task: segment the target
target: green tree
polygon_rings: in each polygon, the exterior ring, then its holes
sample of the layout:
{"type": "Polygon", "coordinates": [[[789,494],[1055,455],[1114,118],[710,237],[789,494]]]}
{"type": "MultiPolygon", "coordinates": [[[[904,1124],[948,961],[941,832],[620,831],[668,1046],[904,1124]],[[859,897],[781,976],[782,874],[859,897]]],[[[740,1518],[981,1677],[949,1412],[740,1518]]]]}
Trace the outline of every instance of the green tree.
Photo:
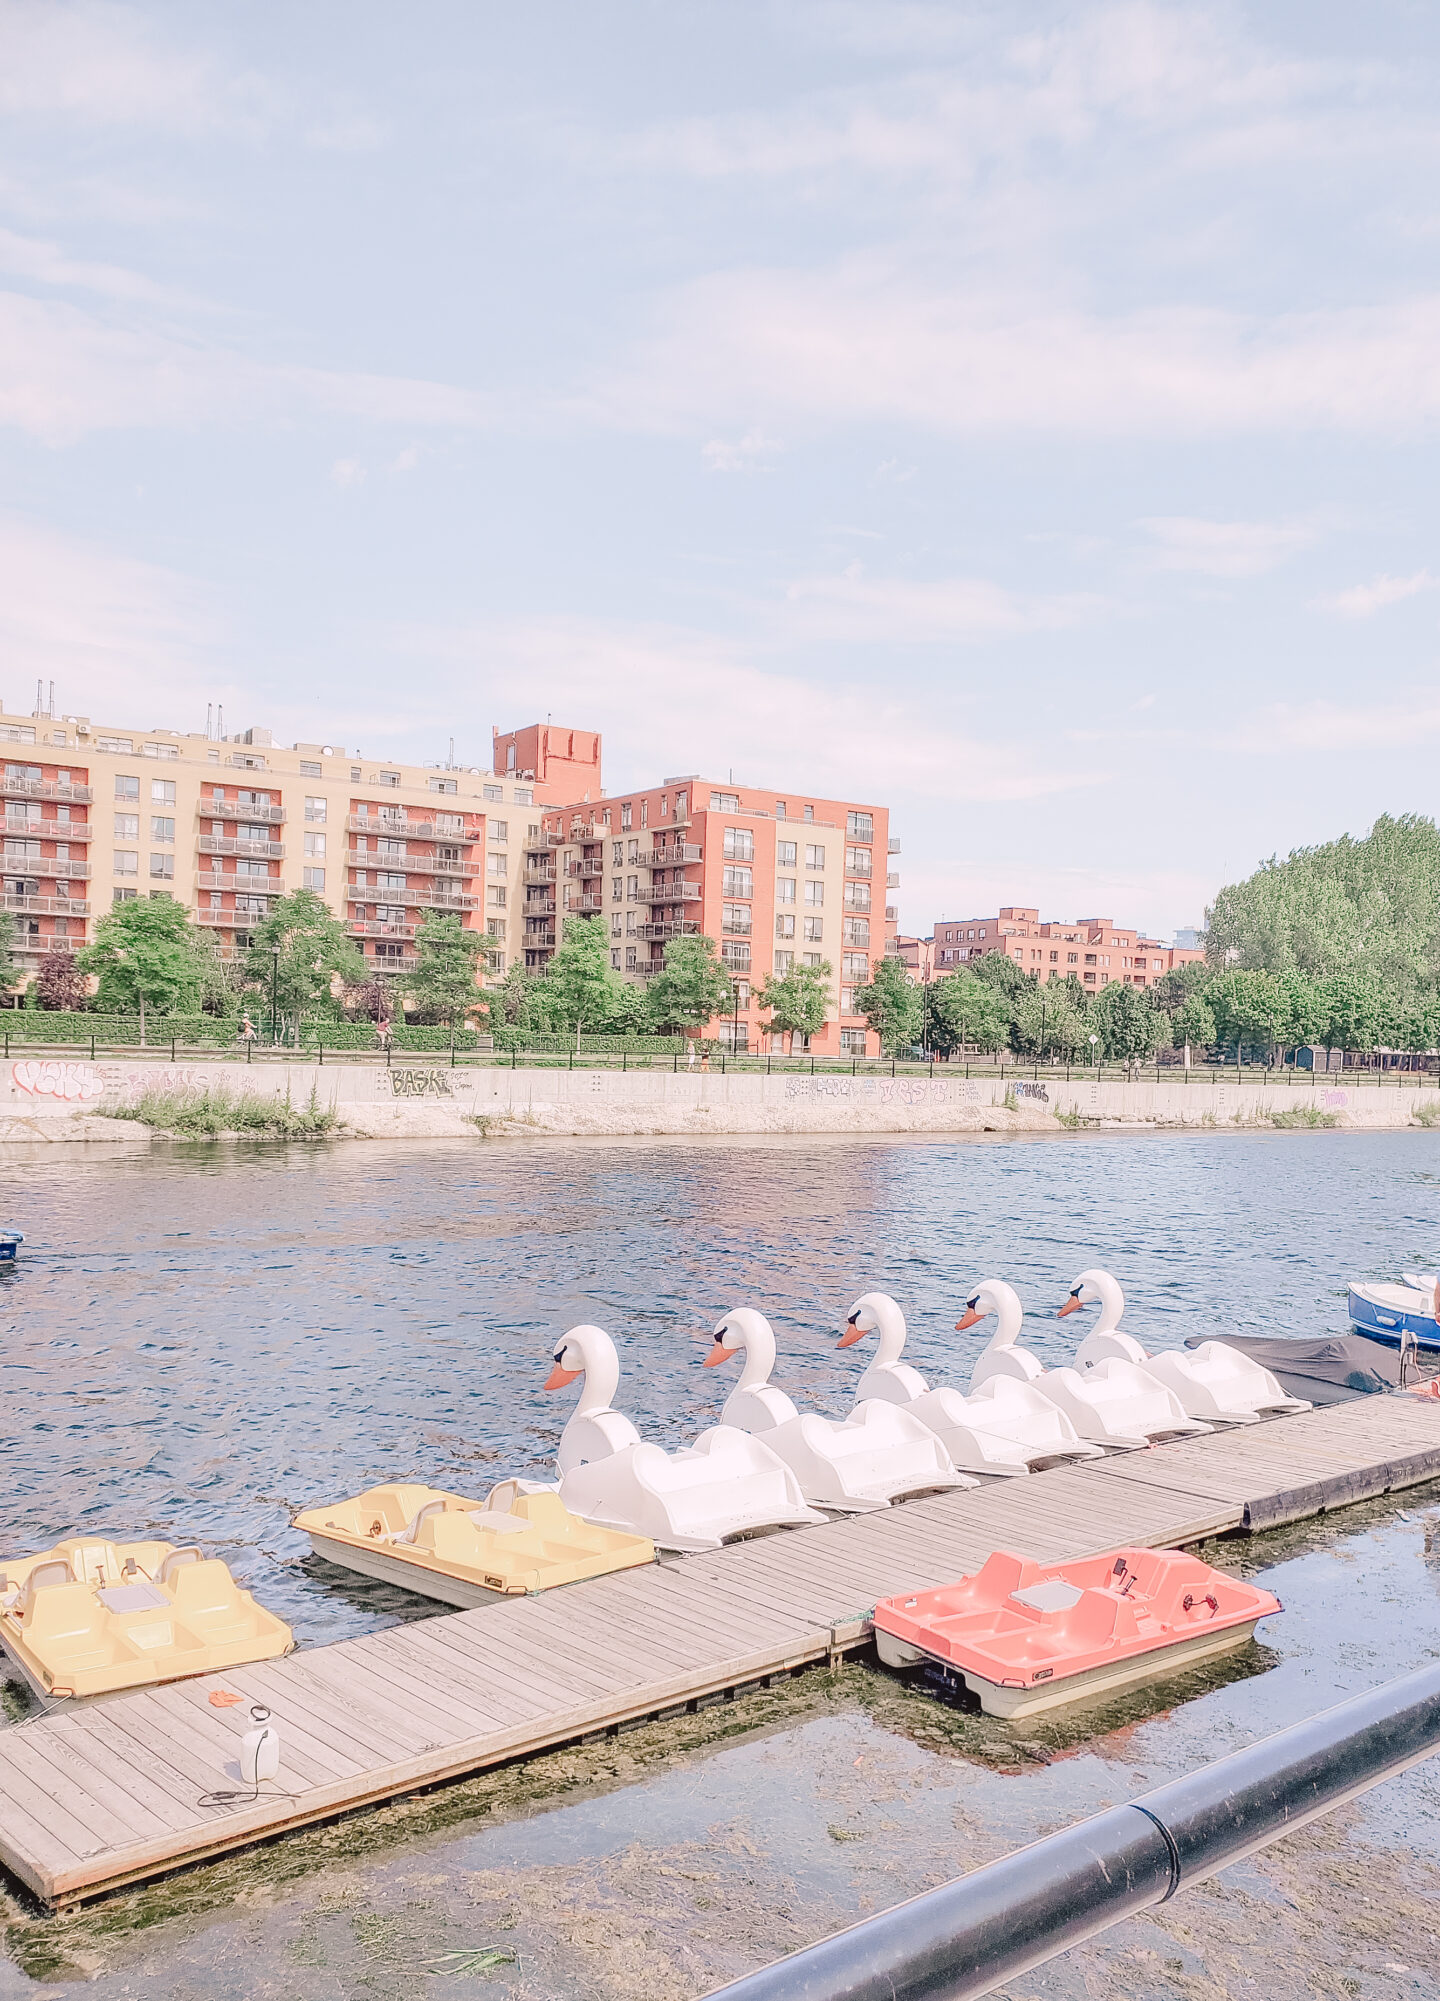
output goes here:
{"type": "Polygon", "coordinates": [[[653,1032],[654,1022],[650,996],[643,988],[622,980],[617,984],[610,1012],[603,1025],[606,1034],[629,1036],[640,1036],[653,1032]]]}
{"type": "Polygon", "coordinates": [[[1005,951],[997,948],[987,952],[971,969],[974,976],[991,985],[1013,1003],[1032,982],[1018,963],[1005,951]]]}
{"type": "Polygon", "coordinates": [[[368,967],[342,923],[318,894],[304,888],[279,899],[255,933],[246,964],[247,981],[269,1000],[273,993],[280,1024],[288,1024],[298,1040],[299,1025],[307,1015],[337,1018],[342,1011],[333,991],[337,978],[352,986],[363,980],[368,967]]]}
{"type": "Polygon", "coordinates": [[[1088,1031],[1086,1016],[1075,1007],[1064,982],[1056,981],[1040,985],[1027,982],[1027,990],[1019,995],[1012,1005],[1010,1031],[1011,1045],[1018,1053],[1038,1059],[1069,1060],[1085,1044],[1088,1031]]]}
{"type": "Polygon", "coordinates": [[[1213,976],[1213,969],[1202,962],[1193,961],[1180,964],[1164,975],[1148,992],[1152,1004],[1171,1017],[1176,1017],[1195,991],[1202,990],[1213,976]]]}
{"type": "Polygon", "coordinates": [[[533,990],[538,983],[537,979],[518,958],[511,963],[498,987],[490,990],[491,1017],[509,1026],[525,1025],[522,1019],[533,990]]]}
{"type": "Polygon", "coordinates": [[[543,997],[535,996],[552,1021],[578,1038],[587,1030],[598,1031],[611,1016],[616,1004],[616,992],[623,983],[609,962],[608,928],[604,916],[570,917],[565,922],[563,936],[546,969],[541,986],[543,997]]]}
{"type": "Polygon", "coordinates": [[[1430,988],[1416,993],[1402,1008],[1396,1045],[1410,1052],[1430,1052],[1440,1049],[1440,991],[1430,988]]]}
{"type": "Polygon", "coordinates": [[[665,947],[664,970],[652,981],[648,996],[650,1019],[659,1027],[696,1033],[711,1019],[729,1012],[733,1005],[732,979],[718,959],[716,942],[706,935],[674,938],[665,947]]]}
{"type": "Polygon", "coordinates": [[[183,907],[169,895],[130,899],[102,915],[97,921],[94,941],[76,956],[79,971],[99,977],[95,1005],[99,1012],[139,1012],[142,1047],[146,1040],[147,1013],[166,1015],[196,1012],[205,989],[210,948],[183,907]]]}
{"type": "Polygon", "coordinates": [[[466,929],[458,915],[428,910],[417,934],[417,962],[404,978],[404,989],[421,1010],[439,1024],[455,1029],[463,1026],[471,1012],[487,1007],[476,980],[477,961],[496,946],[490,935],[466,929]]]}
{"type": "Polygon", "coordinates": [[[1176,1046],[1189,1046],[1193,1049],[1210,1049],[1217,1041],[1217,1027],[1215,1015],[1201,986],[1192,986],[1191,990],[1171,1019],[1172,1036],[1176,1046]]]}
{"type": "Polygon", "coordinates": [[[823,1029],[827,1016],[832,968],[829,962],[823,960],[814,966],[795,961],[787,973],[767,976],[757,996],[759,1006],[770,1013],[768,1028],[771,1034],[778,1032],[789,1038],[787,1048],[793,1053],[793,1038],[798,1032],[812,1037],[823,1029]]]}
{"type": "Polygon", "coordinates": [[[944,1056],[973,1043],[984,1049],[996,1050],[1007,1040],[1011,1011],[1005,995],[992,980],[980,978],[974,971],[964,970],[945,976],[931,985],[930,1002],[932,1045],[944,1056]]]}
{"type": "Polygon", "coordinates": [[[1205,988],[1205,997],[1215,1017],[1218,1041],[1241,1048],[1246,1044],[1259,1044],[1271,1050],[1286,1040],[1290,1025],[1290,1003],[1280,977],[1266,971],[1235,969],[1213,978],[1205,988]]]}
{"type": "Polygon", "coordinates": [[[1296,1045],[1309,1045],[1322,1041],[1327,1015],[1326,1002],[1320,985],[1307,974],[1296,968],[1279,975],[1279,983],[1284,999],[1285,1014],[1284,1041],[1296,1045]]]}
{"type": "Polygon", "coordinates": [[[21,969],[14,953],[15,929],[14,920],[9,912],[0,911],[0,992],[8,992],[14,989],[21,976],[21,969]]]}
{"type": "Polygon", "coordinates": [[[898,958],[888,954],[873,961],[871,982],[854,988],[854,1005],[865,1017],[870,1028],[879,1037],[883,1052],[893,1055],[912,1046],[920,1033],[924,1008],[924,996],[898,958]]]}
{"type": "Polygon", "coordinates": [[[1349,1052],[1370,1051],[1382,1042],[1390,1040],[1384,1031],[1395,1010],[1394,1000],[1374,977],[1364,973],[1334,976],[1320,983],[1325,1013],[1324,1043],[1328,1050],[1337,1048],[1349,1052]]]}
{"type": "Polygon", "coordinates": [[[1101,1054],[1108,1060],[1125,1062],[1127,1066],[1151,1056],[1171,1039],[1168,1018],[1150,1006],[1144,994],[1133,986],[1114,979],[1098,993],[1089,1015],[1086,1034],[1099,1034],[1101,1054]]]}

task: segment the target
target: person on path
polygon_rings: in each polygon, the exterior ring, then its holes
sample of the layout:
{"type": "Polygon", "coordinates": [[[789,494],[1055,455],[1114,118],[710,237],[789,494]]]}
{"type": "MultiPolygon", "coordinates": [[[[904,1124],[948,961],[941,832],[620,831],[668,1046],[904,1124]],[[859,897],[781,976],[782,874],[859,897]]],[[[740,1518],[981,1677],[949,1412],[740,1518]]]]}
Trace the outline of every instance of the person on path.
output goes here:
{"type": "Polygon", "coordinates": [[[696,1061],[695,1046],[693,1040],[687,1044],[687,1069],[693,1070],[696,1061]]]}
{"type": "Polygon", "coordinates": [[[243,1042],[249,1042],[255,1039],[256,1031],[247,1011],[242,1016],[238,1032],[239,1039],[243,1042]]]}

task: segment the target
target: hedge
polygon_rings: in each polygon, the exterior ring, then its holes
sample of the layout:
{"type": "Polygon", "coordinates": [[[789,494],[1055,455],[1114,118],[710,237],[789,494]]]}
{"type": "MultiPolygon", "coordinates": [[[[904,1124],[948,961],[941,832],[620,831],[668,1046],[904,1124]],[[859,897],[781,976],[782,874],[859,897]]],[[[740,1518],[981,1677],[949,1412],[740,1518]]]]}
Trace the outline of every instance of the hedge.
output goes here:
{"type": "Polygon", "coordinates": [[[496,1051],[544,1054],[649,1054],[668,1055],[685,1052],[686,1039],[678,1036],[629,1036],[581,1035],[578,1044],[573,1034],[546,1034],[505,1026],[495,1028],[493,1039],[496,1051]]]}
{"type": "MultiPolygon", "coordinates": [[[[141,1028],[139,1017],[125,1017],[76,1012],[20,1009],[0,1011],[0,1027],[12,1043],[89,1045],[92,1039],[99,1046],[140,1046],[141,1028]]],[[[149,1015],[146,1021],[146,1041],[156,1048],[173,1040],[192,1047],[199,1044],[226,1046],[236,1041],[240,1017],[149,1015]]]]}

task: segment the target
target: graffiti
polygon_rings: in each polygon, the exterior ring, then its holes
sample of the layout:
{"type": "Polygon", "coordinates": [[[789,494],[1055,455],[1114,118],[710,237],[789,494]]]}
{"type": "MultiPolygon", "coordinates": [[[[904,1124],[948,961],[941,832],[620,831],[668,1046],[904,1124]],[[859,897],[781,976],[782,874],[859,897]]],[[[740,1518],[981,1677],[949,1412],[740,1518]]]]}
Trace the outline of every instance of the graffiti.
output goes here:
{"type": "Polygon", "coordinates": [[[1049,1104],[1048,1086],[1037,1082],[1019,1082],[1015,1087],[1017,1098],[1028,1098],[1049,1104]]]}
{"type": "Polygon", "coordinates": [[[104,1085],[97,1071],[88,1063],[59,1060],[24,1060],[13,1064],[12,1077],[15,1088],[36,1097],[50,1097],[70,1103],[89,1103],[103,1095],[104,1085]]]}
{"type": "Polygon", "coordinates": [[[927,1081],[910,1080],[906,1081],[886,1081],[881,1083],[879,1089],[879,1102],[918,1105],[932,1101],[932,1090],[927,1081]]]}
{"type": "Polygon", "coordinates": [[[1336,1089],[1327,1089],[1320,1093],[1322,1104],[1332,1108],[1342,1108],[1348,1105],[1349,1101],[1348,1091],[1336,1089]]]}
{"type": "Polygon", "coordinates": [[[841,1077],[822,1077],[785,1078],[785,1095],[788,1099],[811,1098],[827,1098],[847,1100],[856,1095],[854,1079],[841,1077]]]}
{"type": "MultiPolygon", "coordinates": [[[[393,1068],[379,1073],[380,1077],[388,1082],[391,1095],[398,1098],[450,1097],[454,1094],[451,1072],[447,1069],[425,1067],[406,1069],[393,1068]]],[[[382,1082],[380,1087],[383,1092],[386,1085],[382,1082]]]]}

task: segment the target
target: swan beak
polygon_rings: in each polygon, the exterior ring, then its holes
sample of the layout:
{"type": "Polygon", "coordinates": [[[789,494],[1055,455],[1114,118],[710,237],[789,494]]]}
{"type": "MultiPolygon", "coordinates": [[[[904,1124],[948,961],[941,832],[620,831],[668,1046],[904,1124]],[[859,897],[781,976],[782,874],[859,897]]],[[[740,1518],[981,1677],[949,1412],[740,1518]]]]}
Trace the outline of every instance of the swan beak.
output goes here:
{"type": "Polygon", "coordinates": [[[1058,1309],[1057,1317],[1064,1317],[1080,1309],[1082,1302],[1078,1297],[1072,1296],[1058,1309]]]}
{"type": "Polygon", "coordinates": [[[704,1359],[702,1366],[709,1368],[718,1366],[731,1359],[735,1351],[726,1347],[722,1342],[716,1340],[710,1352],[704,1359]]]}
{"type": "Polygon", "coordinates": [[[844,1349],[854,1345],[864,1338],[865,1330],[853,1322],[847,1323],[846,1330],[841,1336],[837,1344],[838,1349],[844,1349]]]}
{"type": "Polygon", "coordinates": [[[583,1370],[567,1370],[557,1361],[542,1387],[547,1391],[557,1390],[572,1384],[584,1374],[583,1370]]]}
{"type": "Polygon", "coordinates": [[[968,1308],[963,1318],[955,1324],[956,1331],[966,1331],[980,1323],[984,1316],[973,1308],[968,1308]]]}

